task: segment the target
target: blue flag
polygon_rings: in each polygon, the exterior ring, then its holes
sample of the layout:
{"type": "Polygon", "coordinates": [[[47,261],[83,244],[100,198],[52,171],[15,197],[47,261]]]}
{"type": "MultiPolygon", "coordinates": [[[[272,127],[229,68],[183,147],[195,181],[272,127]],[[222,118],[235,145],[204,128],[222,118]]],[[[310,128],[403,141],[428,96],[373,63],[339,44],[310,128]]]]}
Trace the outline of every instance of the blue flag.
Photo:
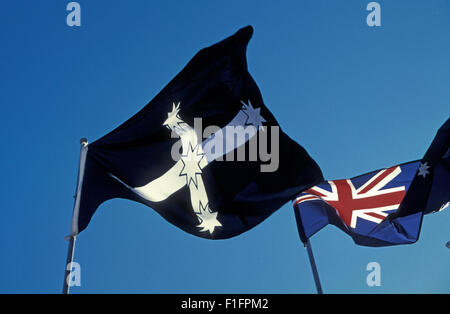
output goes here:
{"type": "Polygon", "coordinates": [[[325,181],[303,192],[296,197],[293,203],[300,236],[304,244],[313,235],[328,224],[335,225],[352,237],[356,244],[367,246],[384,246],[415,243],[419,236],[423,215],[442,210],[450,205],[450,119],[445,124],[441,127],[422,160],[410,162],[383,169],[349,179],[325,181]]]}

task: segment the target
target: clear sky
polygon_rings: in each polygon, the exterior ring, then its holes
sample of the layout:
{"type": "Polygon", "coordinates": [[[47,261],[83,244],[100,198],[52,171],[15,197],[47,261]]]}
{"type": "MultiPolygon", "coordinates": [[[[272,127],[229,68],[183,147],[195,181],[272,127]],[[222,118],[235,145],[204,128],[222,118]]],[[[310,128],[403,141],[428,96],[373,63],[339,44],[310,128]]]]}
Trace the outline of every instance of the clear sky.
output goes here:
{"type": "MultiPolygon", "coordinates": [[[[287,134],[304,146],[320,165],[327,179],[347,178],[392,165],[421,158],[441,124],[450,116],[450,2],[446,0],[381,1],[381,27],[369,28],[366,22],[368,0],[264,1],[80,1],[82,12],[81,28],[66,26],[66,1],[40,1],[8,0],[0,3],[0,57],[1,151],[0,292],[61,292],[67,248],[64,238],[70,228],[81,136],[94,141],[133,115],[158,93],[198,50],[223,39],[249,23],[256,29],[247,53],[249,70],[261,89],[265,102],[287,134]]],[[[291,205],[287,204],[259,226],[236,238],[219,241],[206,240],[189,235],[166,222],[150,208],[125,200],[112,200],[102,205],[89,226],[78,238],[75,259],[81,266],[81,287],[72,287],[72,293],[115,292],[173,293],[316,293],[306,252],[299,240],[291,205]]],[[[409,293],[450,292],[450,250],[444,246],[450,239],[450,215],[448,211],[426,216],[418,243],[403,247],[369,248],[356,246],[348,236],[331,225],[311,238],[324,291],[331,293],[409,293]],[[368,287],[366,265],[377,261],[381,267],[381,287],[368,287]]]]}

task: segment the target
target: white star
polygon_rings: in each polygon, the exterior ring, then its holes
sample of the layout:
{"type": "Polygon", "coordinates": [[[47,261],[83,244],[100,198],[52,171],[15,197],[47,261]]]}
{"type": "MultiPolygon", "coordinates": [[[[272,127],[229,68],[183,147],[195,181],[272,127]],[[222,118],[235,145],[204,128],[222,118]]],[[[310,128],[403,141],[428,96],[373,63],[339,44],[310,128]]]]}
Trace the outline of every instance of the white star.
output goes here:
{"type": "Polygon", "coordinates": [[[179,115],[180,107],[180,102],[178,102],[178,104],[173,103],[172,111],[168,113],[168,118],[163,122],[163,126],[165,126],[172,131],[173,131],[183,122],[179,115]]]}
{"type": "Polygon", "coordinates": [[[242,109],[243,113],[247,115],[247,119],[245,123],[245,125],[252,125],[264,131],[263,122],[268,122],[261,116],[260,112],[261,108],[253,108],[250,102],[250,100],[248,105],[241,101],[242,105],[243,103],[243,107],[242,109]]]}
{"type": "Polygon", "coordinates": [[[197,188],[198,186],[197,175],[201,175],[202,171],[200,166],[200,162],[204,155],[202,152],[199,152],[199,145],[196,145],[194,149],[190,143],[186,155],[181,155],[181,160],[183,163],[183,167],[180,173],[180,176],[186,176],[186,183],[188,187],[192,181],[197,188]]]}
{"type": "Polygon", "coordinates": [[[427,162],[423,163],[420,163],[418,176],[423,176],[424,179],[428,173],[429,174],[428,168],[431,168],[429,167],[427,162]]]}
{"type": "Polygon", "coordinates": [[[208,231],[211,235],[213,233],[216,227],[219,227],[223,225],[217,220],[217,212],[212,212],[209,208],[209,204],[208,204],[204,207],[200,202],[200,211],[197,215],[200,221],[200,224],[196,227],[201,228],[200,232],[204,232],[208,231]]]}

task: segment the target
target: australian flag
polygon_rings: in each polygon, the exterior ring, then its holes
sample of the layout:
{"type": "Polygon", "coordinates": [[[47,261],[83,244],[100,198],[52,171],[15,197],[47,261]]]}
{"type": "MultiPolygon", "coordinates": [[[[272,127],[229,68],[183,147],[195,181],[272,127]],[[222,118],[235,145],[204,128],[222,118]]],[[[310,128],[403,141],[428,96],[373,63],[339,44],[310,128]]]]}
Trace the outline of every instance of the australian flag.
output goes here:
{"type": "Polygon", "coordinates": [[[325,181],[303,192],[296,197],[293,203],[298,225],[300,237],[304,243],[313,235],[328,224],[333,224],[351,236],[356,244],[367,246],[384,246],[413,243],[417,241],[420,231],[423,215],[442,210],[450,205],[450,119],[441,127],[422,160],[402,164],[372,172],[350,179],[325,181]]]}
{"type": "Polygon", "coordinates": [[[78,195],[74,211],[71,232],[74,236],[86,228],[100,204],[114,198],[124,198],[148,205],[169,222],[187,232],[204,238],[217,239],[233,237],[255,226],[300,192],[323,181],[321,170],[305,150],[279,129],[279,125],[264,103],[258,87],[247,70],[246,49],[253,32],[252,27],[248,26],[226,39],[197,53],[179,74],[152,100],[138,113],[104,137],[83,146],[78,185],[78,195]]]}

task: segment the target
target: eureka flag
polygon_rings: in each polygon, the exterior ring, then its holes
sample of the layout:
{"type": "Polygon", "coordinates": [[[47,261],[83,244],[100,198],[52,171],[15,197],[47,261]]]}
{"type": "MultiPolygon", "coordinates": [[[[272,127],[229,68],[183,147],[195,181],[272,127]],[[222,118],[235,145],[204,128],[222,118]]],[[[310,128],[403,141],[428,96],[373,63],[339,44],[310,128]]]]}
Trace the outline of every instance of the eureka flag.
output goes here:
{"type": "Polygon", "coordinates": [[[213,239],[228,238],[239,234],[255,226],[300,192],[323,181],[321,170],[304,149],[280,130],[277,122],[265,105],[259,90],[247,69],[246,48],[254,30],[249,25],[226,39],[197,53],[181,72],[151,101],[137,114],[108,134],[83,148],[77,203],[74,210],[71,234],[75,235],[85,229],[99,206],[109,199],[122,198],[140,202],[152,208],[168,221],[185,231],[201,237],[213,239]],[[204,126],[199,130],[195,127],[196,123],[204,126]]]}

